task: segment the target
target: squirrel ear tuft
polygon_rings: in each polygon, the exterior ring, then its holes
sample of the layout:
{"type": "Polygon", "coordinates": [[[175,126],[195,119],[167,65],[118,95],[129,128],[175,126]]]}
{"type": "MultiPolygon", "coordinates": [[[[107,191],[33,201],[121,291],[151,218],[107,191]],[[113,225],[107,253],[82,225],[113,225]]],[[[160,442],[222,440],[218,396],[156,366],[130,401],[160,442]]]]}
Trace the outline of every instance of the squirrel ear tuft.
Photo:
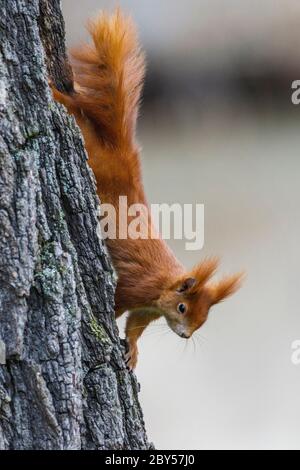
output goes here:
{"type": "Polygon", "coordinates": [[[196,282],[194,286],[193,285],[193,290],[196,291],[200,290],[213,275],[214,275],[219,263],[218,258],[214,257],[210,258],[205,259],[200,263],[194,267],[191,273],[191,276],[195,278],[196,282]]]}
{"type": "Polygon", "coordinates": [[[221,280],[215,284],[210,285],[209,288],[211,293],[212,299],[212,305],[216,304],[222,301],[228,297],[234,294],[241,286],[245,276],[244,273],[238,273],[238,274],[226,277],[221,280]]]}
{"type": "Polygon", "coordinates": [[[182,293],[185,292],[190,295],[195,294],[200,291],[206,282],[212,277],[215,272],[218,265],[218,258],[207,258],[193,268],[186,276],[179,279],[172,287],[173,290],[175,288],[178,293],[182,293]]]}

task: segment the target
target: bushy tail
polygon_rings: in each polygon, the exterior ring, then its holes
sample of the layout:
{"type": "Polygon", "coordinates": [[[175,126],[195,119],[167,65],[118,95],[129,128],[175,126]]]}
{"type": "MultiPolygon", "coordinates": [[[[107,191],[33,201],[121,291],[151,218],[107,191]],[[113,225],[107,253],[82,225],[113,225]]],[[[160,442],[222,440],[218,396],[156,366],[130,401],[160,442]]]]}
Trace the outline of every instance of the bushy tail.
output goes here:
{"type": "Polygon", "coordinates": [[[89,22],[88,28],[94,44],[86,44],[71,51],[75,63],[72,63],[75,81],[74,101],[94,123],[103,141],[114,146],[121,146],[130,144],[135,133],[136,122],[145,68],[144,56],[138,42],[136,30],[131,18],[127,17],[118,9],[113,15],[102,13],[95,19],[89,22]]]}

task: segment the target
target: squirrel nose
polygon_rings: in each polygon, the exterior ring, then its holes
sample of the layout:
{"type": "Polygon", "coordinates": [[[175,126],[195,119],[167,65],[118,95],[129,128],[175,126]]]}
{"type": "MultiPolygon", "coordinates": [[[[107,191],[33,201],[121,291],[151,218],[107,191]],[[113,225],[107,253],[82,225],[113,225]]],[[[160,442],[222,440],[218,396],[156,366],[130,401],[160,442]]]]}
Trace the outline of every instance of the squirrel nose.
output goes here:
{"type": "Polygon", "coordinates": [[[181,337],[187,339],[190,337],[190,336],[185,333],[181,333],[180,336],[181,337]]]}

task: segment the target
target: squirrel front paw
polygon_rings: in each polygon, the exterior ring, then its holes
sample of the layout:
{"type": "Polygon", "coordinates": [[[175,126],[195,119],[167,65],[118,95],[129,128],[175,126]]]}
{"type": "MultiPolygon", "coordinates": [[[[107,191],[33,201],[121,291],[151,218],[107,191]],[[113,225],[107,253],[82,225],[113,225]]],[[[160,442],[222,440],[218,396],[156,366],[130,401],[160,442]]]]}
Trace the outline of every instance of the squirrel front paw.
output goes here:
{"type": "Polygon", "coordinates": [[[132,370],[136,368],[138,356],[138,349],[136,344],[130,344],[129,342],[129,347],[128,351],[125,355],[125,361],[127,366],[129,370],[132,370]]]}

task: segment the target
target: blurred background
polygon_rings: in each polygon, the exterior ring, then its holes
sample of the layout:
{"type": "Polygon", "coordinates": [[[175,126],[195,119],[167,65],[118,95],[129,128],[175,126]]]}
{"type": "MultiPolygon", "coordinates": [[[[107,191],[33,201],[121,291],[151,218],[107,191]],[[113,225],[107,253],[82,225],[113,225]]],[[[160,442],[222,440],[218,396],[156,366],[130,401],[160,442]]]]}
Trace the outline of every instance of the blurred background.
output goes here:
{"type": "MultiPolygon", "coordinates": [[[[300,449],[300,367],[291,363],[291,343],[300,337],[299,285],[300,193],[300,107],[291,104],[291,82],[300,78],[300,4],[298,0],[190,0],[184,2],[132,0],[118,0],[118,4],[135,18],[147,56],[148,69],[139,126],[139,139],[143,147],[143,171],[149,202],[203,203],[205,207],[205,246],[201,252],[185,251],[185,241],[171,240],[170,244],[181,261],[189,268],[205,255],[218,255],[222,258],[221,272],[226,273],[243,269],[247,270],[247,280],[242,290],[231,299],[211,311],[209,320],[191,341],[183,340],[167,329],[161,320],[147,330],[140,341],[140,355],[137,374],[141,387],[141,399],[149,437],[159,449],[300,449]]],[[[85,28],[86,19],[102,8],[112,10],[115,4],[112,0],[86,0],[82,2],[62,0],[69,46],[88,38],[85,28]]]]}

